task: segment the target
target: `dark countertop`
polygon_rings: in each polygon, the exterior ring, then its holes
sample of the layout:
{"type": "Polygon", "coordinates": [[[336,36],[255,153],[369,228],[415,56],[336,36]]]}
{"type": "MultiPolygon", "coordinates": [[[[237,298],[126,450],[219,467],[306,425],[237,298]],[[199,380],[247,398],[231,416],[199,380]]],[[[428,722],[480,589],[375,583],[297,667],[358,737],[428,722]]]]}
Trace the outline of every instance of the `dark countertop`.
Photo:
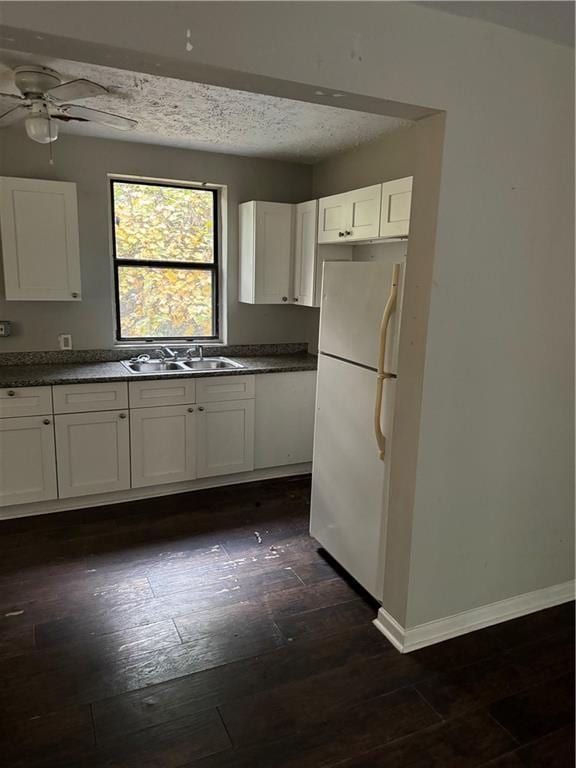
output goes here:
{"type": "Polygon", "coordinates": [[[119,362],[103,362],[33,365],[0,366],[0,387],[11,387],[122,381],[138,381],[156,379],[191,378],[287,372],[317,370],[317,356],[309,354],[288,354],[254,357],[229,357],[229,359],[242,363],[243,368],[218,371],[202,371],[170,372],[159,374],[132,374],[119,362]]]}

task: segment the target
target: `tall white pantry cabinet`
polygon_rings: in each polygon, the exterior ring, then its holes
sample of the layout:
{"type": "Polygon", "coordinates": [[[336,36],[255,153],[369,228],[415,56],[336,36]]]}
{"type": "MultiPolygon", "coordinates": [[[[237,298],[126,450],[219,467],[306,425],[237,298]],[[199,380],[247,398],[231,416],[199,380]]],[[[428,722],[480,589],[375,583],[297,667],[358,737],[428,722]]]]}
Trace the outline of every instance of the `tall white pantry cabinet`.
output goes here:
{"type": "Polygon", "coordinates": [[[0,231],[6,300],[35,301],[81,301],[81,283],[76,183],[68,182],[8,177],[0,177],[0,231]]]}

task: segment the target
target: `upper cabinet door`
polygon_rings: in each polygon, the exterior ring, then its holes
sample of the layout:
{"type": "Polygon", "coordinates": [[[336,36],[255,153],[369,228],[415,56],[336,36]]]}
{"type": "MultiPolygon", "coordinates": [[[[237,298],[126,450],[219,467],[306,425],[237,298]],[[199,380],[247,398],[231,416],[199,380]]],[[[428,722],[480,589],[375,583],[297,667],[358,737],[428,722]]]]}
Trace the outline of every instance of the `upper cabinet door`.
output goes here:
{"type": "Polygon", "coordinates": [[[293,204],[288,204],[251,201],[240,206],[240,301],[255,304],[274,304],[289,303],[292,291],[292,250],[293,204]]]}
{"type": "Polygon", "coordinates": [[[345,232],[345,240],[349,241],[373,239],[379,237],[380,227],[380,217],[382,185],[378,184],[347,193],[349,201],[349,219],[350,223],[345,232]]]}
{"type": "Polygon", "coordinates": [[[379,237],[381,198],[382,184],[372,186],[320,199],[319,204],[318,231],[318,243],[324,243],[349,242],[367,240],[379,237]]]}
{"type": "Polygon", "coordinates": [[[81,301],[81,292],[76,187],[75,183],[3,177],[0,180],[0,223],[5,284],[5,298],[9,300],[81,301]]]}
{"type": "Polygon", "coordinates": [[[344,239],[346,230],[350,228],[350,202],[349,193],[344,193],[323,198],[319,200],[318,223],[318,243],[329,243],[340,242],[344,239]]]}
{"type": "Polygon", "coordinates": [[[317,252],[318,201],[315,200],[295,205],[295,218],[294,279],[294,289],[292,300],[302,306],[315,306],[315,295],[317,252]]]}
{"type": "Polygon", "coordinates": [[[409,231],[413,177],[404,178],[387,182],[382,185],[382,193],[380,227],[380,237],[407,237],[409,231]]]}

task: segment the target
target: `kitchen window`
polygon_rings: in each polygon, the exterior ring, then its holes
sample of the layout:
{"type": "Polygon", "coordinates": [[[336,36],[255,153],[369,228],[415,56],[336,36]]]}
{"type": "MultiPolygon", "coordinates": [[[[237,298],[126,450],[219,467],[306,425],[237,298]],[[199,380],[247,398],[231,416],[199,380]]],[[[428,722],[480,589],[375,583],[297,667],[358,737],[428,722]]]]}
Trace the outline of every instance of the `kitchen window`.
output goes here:
{"type": "Polygon", "coordinates": [[[122,342],[217,340],[219,335],[218,278],[218,192],[214,189],[155,182],[111,179],[113,248],[115,287],[117,339],[122,342]]]}

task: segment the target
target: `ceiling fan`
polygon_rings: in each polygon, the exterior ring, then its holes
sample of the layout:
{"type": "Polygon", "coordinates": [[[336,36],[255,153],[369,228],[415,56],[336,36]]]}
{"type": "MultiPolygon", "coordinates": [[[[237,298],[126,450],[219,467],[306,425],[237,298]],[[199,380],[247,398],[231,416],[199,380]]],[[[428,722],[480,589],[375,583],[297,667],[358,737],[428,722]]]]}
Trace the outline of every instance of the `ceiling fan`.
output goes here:
{"type": "Polygon", "coordinates": [[[18,105],[0,115],[0,128],[23,120],[28,138],[42,144],[51,143],[58,138],[58,121],[66,122],[71,121],[92,122],[121,130],[131,130],[137,125],[137,121],[118,115],[66,102],[102,95],[109,95],[110,91],[106,87],[86,79],[76,79],[65,83],[58,72],[46,67],[25,65],[14,68],[14,82],[21,94],[0,93],[0,97],[18,101],[18,105]]]}

